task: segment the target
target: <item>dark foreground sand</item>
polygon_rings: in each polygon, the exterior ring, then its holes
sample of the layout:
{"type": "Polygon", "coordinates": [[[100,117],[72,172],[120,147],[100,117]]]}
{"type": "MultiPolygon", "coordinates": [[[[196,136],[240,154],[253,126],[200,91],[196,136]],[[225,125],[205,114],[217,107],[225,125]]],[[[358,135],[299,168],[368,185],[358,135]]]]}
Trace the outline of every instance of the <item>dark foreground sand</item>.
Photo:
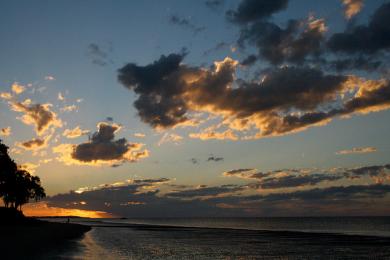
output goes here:
{"type": "Polygon", "coordinates": [[[45,256],[50,255],[52,251],[65,250],[68,248],[73,246],[72,243],[74,239],[81,238],[85,233],[91,229],[89,226],[75,224],[57,223],[42,221],[31,218],[23,218],[25,219],[14,221],[2,221],[0,224],[0,259],[39,259],[46,258],[45,256]]]}

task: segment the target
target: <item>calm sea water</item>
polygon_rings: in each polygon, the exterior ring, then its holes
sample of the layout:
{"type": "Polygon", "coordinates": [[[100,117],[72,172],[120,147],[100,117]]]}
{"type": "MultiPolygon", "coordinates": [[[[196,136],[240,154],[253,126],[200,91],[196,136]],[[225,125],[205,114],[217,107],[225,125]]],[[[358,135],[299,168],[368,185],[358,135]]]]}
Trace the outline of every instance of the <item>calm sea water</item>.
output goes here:
{"type": "MultiPolygon", "coordinates": [[[[143,219],[75,219],[71,221],[90,225],[94,228],[77,242],[77,246],[63,252],[55,252],[55,258],[88,259],[390,259],[390,217],[305,217],[303,218],[165,218],[143,219]]],[[[55,221],[64,221],[59,218],[55,221]]]]}
{"type": "Polygon", "coordinates": [[[390,236],[390,217],[279,217],[271,218],[160,218],[138,219],[105,219],[104,222],[109,223],[138,224],[163,225],[173,226],[190,227],[225,228],[238,229],[258,230],[277,231],[291,231],[314,232],[340,233],[358,235],[390,236]]]}

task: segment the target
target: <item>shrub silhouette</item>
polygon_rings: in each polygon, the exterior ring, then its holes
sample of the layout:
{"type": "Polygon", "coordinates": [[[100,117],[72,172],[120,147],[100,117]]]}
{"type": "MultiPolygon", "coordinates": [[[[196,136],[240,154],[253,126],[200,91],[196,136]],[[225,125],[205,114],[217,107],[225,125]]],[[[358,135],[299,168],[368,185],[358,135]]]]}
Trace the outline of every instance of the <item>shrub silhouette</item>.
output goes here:
{"type": "Polygon", "coordinates": [[[46,195],[44,189],[41,185],[39,177],[31,175],[28,171],[19,168],[13,159],[9,156],[8,151],[8,147],[2,143],[0,139],[0,198],[2,198],[6,208],[12,208],[21,210],[23,204],[28,203],[30,199],[34,199],[37,201],[45,197],[46,195]]]}

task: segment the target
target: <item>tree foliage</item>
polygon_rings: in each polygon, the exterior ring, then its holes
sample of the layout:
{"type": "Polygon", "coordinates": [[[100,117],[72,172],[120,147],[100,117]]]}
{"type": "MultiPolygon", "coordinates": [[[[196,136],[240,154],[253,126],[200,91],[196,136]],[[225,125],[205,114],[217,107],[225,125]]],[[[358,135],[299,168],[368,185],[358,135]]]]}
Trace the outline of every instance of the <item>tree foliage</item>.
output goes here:
{"type": "Polygon", "coordinates": [[[37,201],[45,197],[46,195],[44,189],[41,185],[39,177],[31,175],[28,171],[19,168],[13,159],[9,156],[8,151],[8,147],[2,143],[0,139],[0,196],[3,200],[5,207],[9,207],[17,209],[21,209],[22,205],[28,203],[30,199],[34,199],[37,201]]]}

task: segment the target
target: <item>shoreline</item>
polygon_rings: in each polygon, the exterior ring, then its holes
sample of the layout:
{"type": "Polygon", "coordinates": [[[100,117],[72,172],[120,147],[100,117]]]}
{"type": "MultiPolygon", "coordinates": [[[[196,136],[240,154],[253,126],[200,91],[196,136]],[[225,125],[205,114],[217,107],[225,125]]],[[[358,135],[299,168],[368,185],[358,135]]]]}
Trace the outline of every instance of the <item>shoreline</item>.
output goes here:
{"type": "Polygon", "coordinates": [[[92,228],[92,227],[115,228],[128,228],[148,230],[165,231],[171,230],[173,231],[177,229],[198,230],[200,229],[205,230],[211,230],[228,231],[226,232],[235,231],[245,231],[252,232],[288,234],[306,235],[309,236],[315,235],[344,236],[349,236],[370,237],[375,238],[390,239],[390,234],[380,234],[357,232],[356,233],[350,232],[343,232],[319,230],[315,230],[273,229],[256,229],[240,227],[216,227],[196,226],[180,225],[164,224],[130,223],[121,223],[98,221],[99,220],[89,221],[81,221],[77,222],[82,225],[85,223],[92,228]]]}

